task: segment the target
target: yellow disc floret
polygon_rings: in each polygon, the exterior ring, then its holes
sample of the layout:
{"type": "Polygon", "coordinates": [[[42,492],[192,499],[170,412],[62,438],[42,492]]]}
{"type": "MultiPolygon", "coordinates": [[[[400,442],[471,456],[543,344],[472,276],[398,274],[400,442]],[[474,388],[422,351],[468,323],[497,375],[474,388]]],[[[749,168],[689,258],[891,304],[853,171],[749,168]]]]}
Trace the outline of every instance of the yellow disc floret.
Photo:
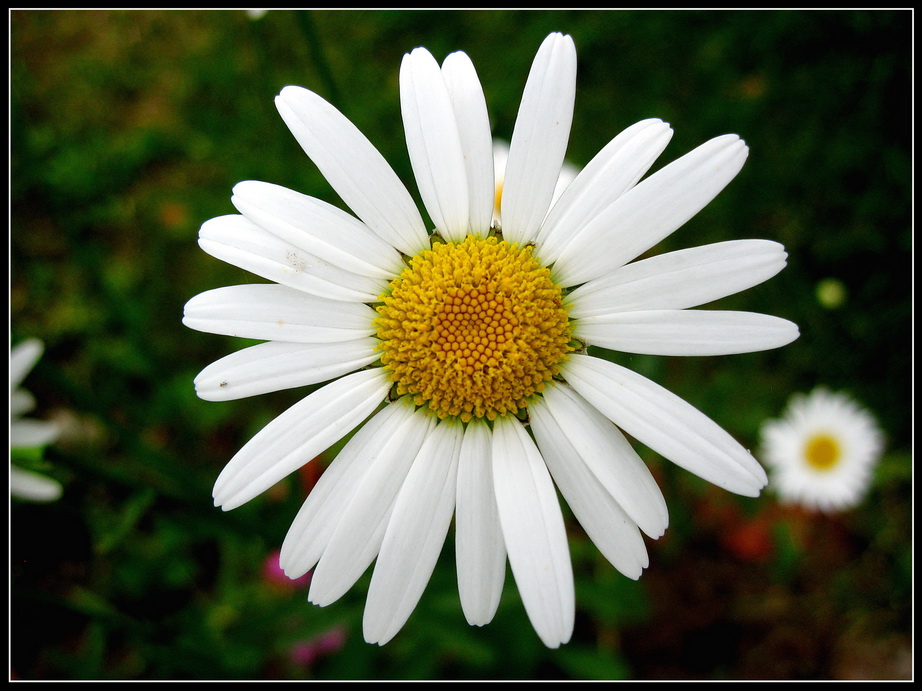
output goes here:
{"type": "Polygon", "coordinates": [[[426,406],[442,418],[457,417],[466,422],[475,416],[490,419],[525,408],[527,398],[540,391],[557,372],[569,349],[568,316],[561,304],[561,288],[550,280],[549,270],[536,261],[530,248],[492,238],[467,237],[462,243],[439,243],[413,257],[405,270],[392,281],[378,308],[377,330],[383,365],[389,369],[399,395],[410,394],[417,405],[426,406]]]}
{"type": "Polygon", "coordinates": [[[837,465],[842,455],[839,443],[834,437],[824,434],[818,434],[810,439],[806,445],[805,454],[807,462],[811,467],[822,471],[829,470],[837,465]]]}

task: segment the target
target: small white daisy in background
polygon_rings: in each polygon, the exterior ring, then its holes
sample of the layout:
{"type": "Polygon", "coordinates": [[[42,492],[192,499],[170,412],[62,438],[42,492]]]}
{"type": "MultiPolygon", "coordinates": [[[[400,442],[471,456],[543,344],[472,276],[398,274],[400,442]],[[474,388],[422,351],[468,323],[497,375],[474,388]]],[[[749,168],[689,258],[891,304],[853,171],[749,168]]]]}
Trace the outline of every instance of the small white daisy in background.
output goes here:
{"type": "Polygon", "coordinates": [[[400,103],[410,161],[433,230],[430,234],[409,192],[373,145],[333,106],[307,89],[288,85],[276,99],[279,112],[302,147],[354,214],[270,183],[247,181],[235,186],[232,202],[240,213],[205,222],[198,241],[206,252],[275,283],[218,288],[194,297],[185,307],[184,324],[200,331],[268,341],[227,356],[205,368],[194,381],[199,397],[226,400],[328,381],[256,434],[229,462],[214,485],[214,503],[227,511],[248,502],[355,430],[309,494],[282,545],[280,563],[292,579],[313,571],[308,599],[322,607],[340,598],[374,562],[363,620],[365,641],[383,644],[408,620],[430,578],[453,518],[461,609],[472,626],[491,622],[502,592],[507,557],[529,620],[549,648],[569,641],[574,624],[576,596],[559,491],[602,554],[623,574],[635,580],[649,563],[642,533],[657,539],[668,526],[666,503],[652,475],[620,430],[682,467],[732,492],[757,497],[768,477],[748,451],[706,416],[661,386],[619,365],[586,353],[586,344],[627,352],[666,355],[722,355],[781,347],[797,338],[797,326],[783,319],[754,313],[688,309],[755,286],[779,272],[787,261],[782,245],[761,239],[724,242],[634,261],[707,205],[740,171],[749,151],[738,135],[719,136],[641,180],[672,137],[671,127],[657,119],[642,120],[612,139],[553,202],[567,146],[575,98],[576,54],[572,38],[555,32],[541,44],[526,82],[504,172],[500,229],[492,227],[496,191],[490,123],[480,81],[467,54],[454,52],[441,65],[422,47],[404,56],[400,71],[400,103]]]}
{"type": "MultiPolygon", "coordinates": [[[[58,426],[51,422],[26,418],[22,417],[35,407],[35,399],[29,392],[21,387],[22,382],[39,360],[43,352],[43,343],[37,339],[27,339],[10,350],[10,449],[31,449],[48,445],[56,439],[59,433],[58,426]]],[[[62,486],[56,480],[32,471],[10,464],[10,492],[12,496],[27,500],[43,502],[57,500],[62,492],[62,486]]]]}
{"type": "MultiPolygon", "coordinates": [[[[493,144],[494,176],[495,191],[494,198],[493,222],[499,226],[501,222],[501,207],[502,195],[505,179],[505,170],[509,152],[509,143],[496,139],[493,144]]],[[[562,165],[551,202],[551,208],[566,188],[575,178],[579,171],[577,167],[565,160],[562,165]]]]}
{"type": "Polygon", "coordinates": [[[821,386],[808,395],[798,394],[792,397],[781,418],[767,421],[761,431],[762,456],[769,467],[772,487],[782,503],[800,505],[809,510],[833,513],[855,507],[864,498],[872,478],[872,473],[883,452],[883,436],[873,415],[843,393],[831,392],[821,386]]]}

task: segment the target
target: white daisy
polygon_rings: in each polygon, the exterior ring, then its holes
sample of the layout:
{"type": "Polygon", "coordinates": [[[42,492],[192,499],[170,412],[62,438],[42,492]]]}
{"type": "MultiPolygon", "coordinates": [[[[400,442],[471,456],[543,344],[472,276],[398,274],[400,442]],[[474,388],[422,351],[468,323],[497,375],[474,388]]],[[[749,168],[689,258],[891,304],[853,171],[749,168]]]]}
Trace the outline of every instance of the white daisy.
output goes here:
{"type": "Polygon", "coordinates": [[[808,395],[800,394],[793,396],[780,419],[767,421],[761,430],[763,456],[770,469],[773,487],[782,502],[800,505],[808,509],[831,513],[854,507],[862,500],[869,486],[873,469],[883,452],[883,436],[874,417],[844,393],[834,393],[820,386],[808,395]]]}
{"type": "Polygon", "coordinates": [[[651,118],[623,131],[586,166],[551,208],[566,149],[575,96],[576,53],[571,37],[553,33],[542,43],[527,79],[505,166],[501,232],[491,231],[494,194],[492,143],[483,90],[469,57],[457,51],[441,65],[422,47],[405,56],[400,71],[400,101],[410,159],[423,202],[435,228],[431,235],[407,190],[372,144],[336,109],[311,91],[289,85],[276,99],[278,110],[300,144],[354,214],[266,182],[242,182],[231,200],[241,214],[208,220],[201,229],[200,244],[209,253],[279,284],[243,285],[207,291],[186,304],[184,322],[194,329],[268,341],[225,357],[205,369],[195,380],[200,397],[221,400],[329,381],[262,429],[230,461],[214,485],[215,503],[227,510],[247,502],[354,430],[354,435],[325,471],[295,518],[281,550],[281,565],[291,578],[313,569],[309,600],[325,606],[344,594],[374,561],[364,618],[365,640],[383,644],[398,632],[415,607],[437,561],[453,516],[461,608],[470,624],[484,625],[495,615],[508,559],[528,616],[544,644],[553,648],[569,640],[574,622],[574,587],[565,529],[555,485],[603,554],[623,573],[636,580],[648,562],[641,532],[656,539],[668,525],[666,505],[652,475],[618,428],[687,469],[733,492],[755,497],[767,481],[764,471],[747,451],[709,418],[650,380],[585,352],[585,343],[636,353],[711,355],[773,349],[797,338],[797,326],[775,317],[739,312],[685,310],[760,283],[784,267],[786,252],[774,241],[740,240],[680,251],[629,264],[704,207],[741,169],[748,149],[736,135],[719,136],[640,182],[671,137],[669,125],[651,118]]]}
{"type": "MultiPolygon", "coordinates": [[[[58,426],[51,422],[25,418],[23,416],[35,407],[35,399],[29,392],[21,387],[22,382],[41,357],[44,348],[42,342],[37,339],[27,339],[10,350],[10,449],[42,447],[54,441],[59,433],[58,426]]],[[[12,496],[33,501],[52,501],[58,499],[62,492],[62,487],[55,479],[10,464],[10,492],[12,496]]]]}

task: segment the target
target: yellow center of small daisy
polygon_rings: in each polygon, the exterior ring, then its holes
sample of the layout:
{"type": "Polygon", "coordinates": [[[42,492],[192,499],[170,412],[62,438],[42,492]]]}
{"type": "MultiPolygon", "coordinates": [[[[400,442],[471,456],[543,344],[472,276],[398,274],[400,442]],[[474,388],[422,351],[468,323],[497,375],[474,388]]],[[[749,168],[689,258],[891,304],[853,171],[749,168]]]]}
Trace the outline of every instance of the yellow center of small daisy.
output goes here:
{"type": "Polygon", "coordinates": [[[819,470],[829,470],[837,465],[841,457],[841,448],[838,441],[831,436],[824,434],[818,434],[810,439],[807,444],[805,450],[805,455],[807,463],[813,468],[819,470]]]}
{"type": "Polygon", "coordinates": [[[549,270],[533,258],[531,248],[493,238],[467,237],[462,243],[439,243],[413,257],[404,271],[390,282],[389,289],[381,298],[376,325],[382,364],[389,369],[399,395],[410,394],[417,405],[426,406],[441,418],[458,417],[465,422],[474,417],[491,419],[523,409],[529,396],[539,392],[556,373],[570,348],[569,320],[561,302],[561,287],[551,282],[549,270]]]}

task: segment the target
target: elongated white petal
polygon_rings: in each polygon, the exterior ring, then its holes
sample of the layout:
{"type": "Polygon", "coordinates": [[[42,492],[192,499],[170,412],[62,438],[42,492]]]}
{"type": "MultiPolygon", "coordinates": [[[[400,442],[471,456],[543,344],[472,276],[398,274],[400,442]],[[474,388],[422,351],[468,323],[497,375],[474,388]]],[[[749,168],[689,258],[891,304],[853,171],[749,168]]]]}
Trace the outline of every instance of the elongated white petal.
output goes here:
{"type": "Polygon", "coordinates": [[[452,102],[440,68],[431,54],[425,48],[417,48],[403,57],[400,70],[400,100],[406,140],[411,163],[423,202],[436,228],[446,238],[453,241],[461,241],[468,231],[468,201],[467,178],[461,143],[452,102]]]}
{"type": "Polygon", "coordinates": [[[235,185],[231,201],[242,214],[276,236],[348,271],[375,278],[388,280],[401,271],[402,263],[399,254],[395,249],[368,229],[365,225],[347,213],[320,200],[271,183],[255,181],[244,181],[235,185]]]}
{"type": "Polygon", "coordinates": [[[429,436],[417,455],[395,502],[370,584],[363,620],[363,631],[366,642],[384,645],[398,632],[414,609],[433,571],[449,527],[455,504],[456,478],[463,429],[460,424],[440,423],[429,436]]]}
{"type": "Polygon", "coordinates": [[[563,247],[599,213],[636,184],[666,147],[673,133],[669,125],[658,119],[648,119],[639,122],[626,129],[609,142],[577,175],[551,209],[537,236],[542,263],[550,264],[558,258],[563,247]]]}
{"type": "Polygon", "coordinates": [[[59,482],[51,478],[10,465],[9,473],[10,491],[11,496],[31,501],[44,502],[56,500],[61,496],[63,489],[59,482]]]}
{"type": "Polygon", "coordinates": [[[423,221],[409,192],[380,153],[355,126],[333,106],[314,93],[297,86],[286,86],[276,98],[276,105],[283,119],[299,143],[333,188],[354,213],[381,238],[409,257],[428,247],[428,236],[423,221]]]}
{"type": "Polygon", "coordinates": [[[194,380],[196,392],[201,399],[214,401],[233,400],[250,396],[323,382],[348,373],[374,362],[379,356],[376,350],[377,339],[365,338],[359,340],[328,344],[310,344],[275,342],[262,343],[228,355],[205,368],[194,380]]]}
{"type": "Polygon", "coordinates": [[[748,155],[748,148],[737,135],[724,135],[709,141],[640,182],[601,212],[565,246],[555,265],[555,274],[559,283],[570,286],[607,275],[650,248],[677,229],[707,205],[740,171],[748,155]]]}
{"type": "Polygon", "coordinates": [[[185,304],[183,323],[190,328],[205,332],[246,338],[304,343],[326,343],[350,341],[372,335],[375,331],[373,324],[376,314],[372,308],[364,304],[329,300],[304,293],[285,286],[270,284],[255,284],[224,287],[207,291],[194,297],[185,304]]]}
{"type": "Polygon", "coordinates": [[[454,110],[463,152],[467,178],[467,189],[469,197],[468,231],[476,235],[485,236],[490,228],[495,195],[491,131],[487,107],[482,87],[473,64],[464,52],[454,52],[443,61],[442,71],[454,110]]]}
{"type": "Polygon", "coordinates": [[[613,566],[626,576],[636,580],[649,562],[644,542],[637,525],[629,516],[584,462],[546,406],[539,403],[529,407],[530,420],[540,451],[557,486],[575,516],[597,548],[613,566]]]}
{"type": "Polygon", "coordinates": [[[625,352],[678,356],[709,356],[755,352],[785,346],[799,336],[798,327],[792,322],[776,317],[757,313],[722,310],[649,310],[586,317],[575,321],[573,335],[587,343],[625,352]]]}
{"type": "Polygon", "coordinates": [[[207,220],[199,231],[199,245],[210,255],[269,280],[315,295],[329,299],[358,302],[374,302],[387,286],[387,280],[373,278],[342,269],[292,244],[265,230],[242,215],[227,215],[207,220]]]}
{"type": "Polygon", "coordinates": [[[725,431],[709,418],[679,397],[637,373],[610,362],[586,355],[572,354],[563,365],[562,371],[568,383],[583,397],[617,425],[646,446],[689,471],[726,490],[746,496],[757,496],[767,482],[765,471],[749,453],[725,431]]]}
{"type": "Polygon", "coordinates": [[[508,143],[502,140],[496,139],[493,144],[494,189],[494,205],[492,222],[501,224],[501,203],[505,180],[505,171],[509,150],[508,143]]]}
{"type": "Polygon", "coordinates": [[[54,422],[30,419],[17,419],[10,422],[9,439],[11,448],[30,448],[44,446],[54,441],[60,435],[60,428],[54,422]]]}
{"type": "Polygon", "coordinates": [[[399,432],[404,421],[411,411],[409,407],[396,403],[385,406],[357,430],[322,474],[307,497],[289,529],[281,548],[279,559],[280,566],[290,578],[298,578],[314,567],[327,547],[334,530],[365,474],[377,458],[380,451],[391,437],[399,432]]]}
{"type": "Polygon", "coordinates": [[[646,534],[655,539],[663,535],[668,524],[668,513],[665,501],[650,471],[625,438],[610,421],[567,385],[551,385],[544,390],[544,402],[547,409],[580,459],[631,518],[646,534]]]}
{"type": "Polygon", "coordinates": [[[493,434],[493,462],[494,484],[501,526],[512,571],[530,621],[545,645],[553,649],[568,641],[572,633],[575,614],[574,583],[563,519],[551,478],[539,451],[520,423],[509,416],[496,419],[493,434]]]}
{"type": "Polygon", "coordinates": [[[40,358],[44,350],[44,344],[40,340],[33,338],[28,338],[10,349],[10,391],[15,390],[22,383],[26,376],[34,367],[40,358]]]}
{"type": "Polygon", "coordinates": [[[230,510],[245,503],[270,487],[293,471],[306,464],[361,423],[385,397],[390,385],[386,372],[381,367],[357,372],[327,384],[287,410],[257,433],[228,463],[217,479],[213,492],[215,505],[230,510]]]}
{"type": "Polygon", "coordinates": [[[465,430],[459,461],[456,508],[456,559],[459,591],[462,609],[469,624],[479,626],[489,623],[496,612],[504,584],[506,555],[493,486],[491,436],[488,426],[482,422],[471,421],[465,430]]]}
{"type": "Polygon", "coordinates": [[[15,417],[23,415],[29,412],[35,408],[36,401],[33,395],[25,389],[19,388],[11,391],[9,400],[10,404],[10,413],[11,417],[15,417]]]}
{"type": "Polygon", "coordinates": [[[398,420],[400,427],[393,430],[389,438],[382,439],[374,461],[361,479],[356,481],[357,486],[348,503],[342,510],[342,515],[314,572],[309,593],[309,601],[320,606],[326,606],[342,596],[364,572],[378,554],[396,498],[424,442],[431,432],[434,425],[432,418],[420,413],[413,414],[411,407],[404,406],[398,420]]]}
{"type": "Polygon", "coordinates": [[[501,209],[503,238],[511,242],[525,243],[533,240],[549,209],[566,151],[574,106],[576,77],[576,56],[575,47],[570,36],[553,33],[545,39],[537,53],[528,77],[514,127],[506,169],[501,209]]]}
{"type": "Polygon", "coordinates": [[[781,244],[766,240],[746,239],[711,244],[667,253],[625,265],[608,276],[585,283],[570,294],[568,312],[572,319],[637,310],[682,309],[694,307],[737,293],[766,281],[780,271],[786,264],[787,255],[781,244]]]}

